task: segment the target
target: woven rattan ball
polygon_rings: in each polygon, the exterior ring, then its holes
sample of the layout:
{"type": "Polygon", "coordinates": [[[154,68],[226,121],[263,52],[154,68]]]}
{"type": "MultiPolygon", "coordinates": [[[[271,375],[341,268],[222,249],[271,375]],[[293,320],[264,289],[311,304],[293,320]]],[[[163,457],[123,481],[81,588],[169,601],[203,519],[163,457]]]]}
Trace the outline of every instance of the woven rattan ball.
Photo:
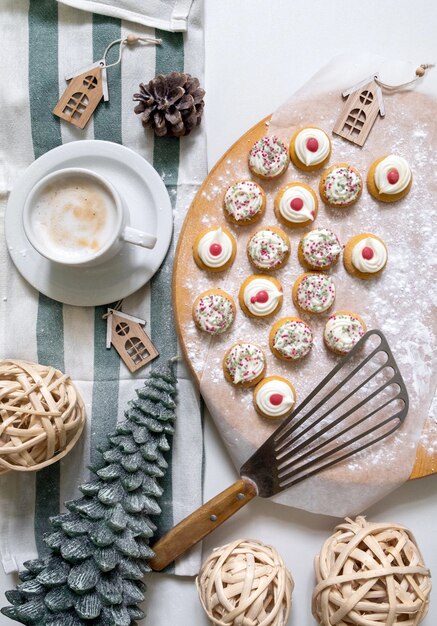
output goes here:
{"type": "Polygon", "coordinates": [[[362,516],[354,520],[348,519],[337,527],[334,533],[324,544],[320,554],[314,559],[317,585],[314,591],[312,608],[314,616],[322,626],[348,625],[373,626],[418,625],[427,614],[431,584],[430,572],[425,566],[422,556],[411,532],[402,526],[388,523],[369,523],[362,516]]]}
{"type": "Polygon", "coordinates": [[[287,621],[291,604],[291,596],[293,588],[293,580],[290,573],[286,568],[281,557],[273,547],[254,540],[241,539],[215,549],[203,564],[196,580],[197,588],[202,605],[212,624],[223,626],[284,626],[287,621]]]}
{"type": "Polygon", "coordinates": [[[27,471],[35,471],[57,461],[68,453],[80,437],[85,421],[85,408],[81,398],[69,377],[53,367],[30,362],[15,360],[1,360],[0,365],[0,474],[10,470],[27,471]]]}

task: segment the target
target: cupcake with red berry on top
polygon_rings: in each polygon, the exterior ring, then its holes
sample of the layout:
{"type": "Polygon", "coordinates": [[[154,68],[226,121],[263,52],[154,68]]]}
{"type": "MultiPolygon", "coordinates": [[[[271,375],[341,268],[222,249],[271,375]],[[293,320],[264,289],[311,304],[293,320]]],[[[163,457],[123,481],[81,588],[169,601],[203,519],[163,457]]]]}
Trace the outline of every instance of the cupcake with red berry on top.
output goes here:
{"type": "Polygon", "coordinates": [[[291,413],[294,407],[296,400],[296,395],[294,387],[288,380],[280,376],[270,376],[263,379],[255,388],[253,394],[253,404],[258,414],[267,419],[280,419],[285,417],[291,413]]]}
{"type": "Polygon", "coordinates": [[[269,317],[278,312],[282,305],[283,299],[283,293],[281,284],[276,278],[266,275],[254,275],[247,278],[241,286],[239,293],[239,300],[240,306],[243,311],[248,317],[257,318],[264,318],[269,317]]]}
{"type": "Polygon", "coordinates": [[[311,225],[317,216],[318,208],[318,200],[316,194],[310,186],[304,183],[290,183],[280,189],[275,198],[274,205],[274,211],[277,218],[281,223],[290,228],[298,228],[311,225]]]}
{"type": "Polygon", "coordinates": [[[386,266],[388,258],[387,248],[383,240],[371,233],[362,233],[351,238],[345,246],[343,258],[345,269],[353,276],[363,279],[371,279],[380,275],[386,266]]]}
{"type": "Polygon", "coordinates": [[[413,179],[411,169],[407,161],[401,156],[391,154],[375,161],[370,167],[367,178],[367,186],[370,194],[377,200],[388,203],[398,201],[407,195],[411,188],[413,179]]]}
{"type": "Polygon", "coordinates": [[[227,270],[232,264],[235,258],[236,252],[236,241],[232,234],[225,228],[220,227],[218,228],[210,228],[200,233],[194,242],[193,247],[193,256],[194,260],[200,269],[211,272],[219,272],[227,270]]]}
{"type": "Polygon", "coordinates": [[[291,162],[299,169],[310,172],[317,170],[326,165],[329,160],[331,153],[331,142],[326,132],[319,128],[310,126],[301,129],[295,133],[290,142],[289,151],[291,162]]]}

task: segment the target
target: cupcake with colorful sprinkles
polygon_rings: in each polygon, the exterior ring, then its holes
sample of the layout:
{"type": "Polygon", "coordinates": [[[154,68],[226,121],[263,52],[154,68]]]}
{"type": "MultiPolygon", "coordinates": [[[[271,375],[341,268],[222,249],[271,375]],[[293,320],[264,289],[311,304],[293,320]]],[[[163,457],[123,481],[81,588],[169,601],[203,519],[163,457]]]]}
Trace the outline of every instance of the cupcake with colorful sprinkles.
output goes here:
{"type": "Polygon", "coordinates": [[[326,312],[333,304],[335,299],[335,288],[334,283],[331,277],[323,273],[317,272],[308,272],[297,278],[293,286],[292,292],[293,302],[298,309],[304,312],[313,314],[326,312]]]}
{"type": "Polygon", "coordinates": [[[283,143],[277,136],[265,136],[257,141],[252,147],[249,153],[248,162],[250,171],[255,175],[264,179],[272,179],[277,177],[284,173],[288,168],[289,160],[287,147],[283,143]]]}
{"type": "Polygon", "coordinates": [[[342,249],[338,238],[332,230],[325,228],[319,228],[308,232],[301,239],[298,248],[298,257],[301,264],[305,267],[312,270],[328,270],[337,263],[342,249]]]}
{"type": "Polygon", "coordinates": [[[346,355],[366,332],[366,326],[362,318],[357,314],[345,311],[341,311],[331,315],[328,320],[325,327],[323,336],[326,347],[332,352],[338,355],[346,355]]]}
{"type": "Polygon", "coordinates": [[[359,198],[362,192],[363,183],[361,175],[357,169],[352,166],[345,163],[341,163],[332,166],[323,172],[319,186],[319,192],[321,197],[325,203],[332,207],[341,208],[345,208],[355,203],[359,198]]]}
{"type": "Polygon", "coordinates": [[[223,360],[223,368],[225,379],[232,384],[242,387],[249,387],[254,386],[264,377],[266,370],[266,358],[263,351],[257,345],[244,342],[238,342],[231,347],[226,353],[223,360]]]}
{"type": "Polygon", "coordinates": [[[253,394],[253,404],[258,414],[265,418],[272,419],[280,419],[285,417],[290,414],[294,407],[296,400],[296,395],[294,387],[287,379],[279,376],[271,376],[263,379],[255,388],[253,394]]]}
{"type": "Polygon", "coordinates": [[[310,225],[316,218],[318,210],[318,200],[316,195],[312,188],[304,183],[290,183],[279,190],[274,202],[274,211],[278,220],[288,227],[293,228],[298,228],[310,225]]]}
{"type": "Polygon", "coordinates": [[[198,329],[211,335],[216,335],[225,333],[230,327],[234,320],[236,312],[236,307],[233,299],[231,295],[220,289],[211,289],[201,294],[194,300],[192,313],[194,322],[198,329]]]}
{"type": "Polygon", "coordinates": [[[225,228],[220,227],[218,228],[211,228],[199,234],[193,245],[193,258],[200,269],[212,272],[219,272],[227,270],[232,264],[235,258],[236,252],[236,241],[232,234],[225,228]]]}
{"type": "Polygon", "coordinates": [[[229,186],[225,194],[223,208],[226,219],[231,222],[238,225],[244,225],[251,224],[259,220],[265,212],[266,202],[266,197],[264,192],[260,185],[253,181],[247,180],[241,180],[229,186]]]}
{"type": "Polygon", "coordinates": [[[313,343],[313,335],[310,327],[302,320],[296,317],[287,317],[280,320],[273,325],[269,337],[269,344],[272,352],[277,358],[287,361],[293,361],[298,360],[306,356],[311,350],[313,343]]]}
{"type": "Polygon", "coordinates": [[[279,269],[285,265],[290,255],[290,242],[286,233],[281,229],[275,226],[267,226],[255,232],[249,239],[247,245],[247,253],[250,263],[259,270],[264,271],[273,271],[279,269]]]}

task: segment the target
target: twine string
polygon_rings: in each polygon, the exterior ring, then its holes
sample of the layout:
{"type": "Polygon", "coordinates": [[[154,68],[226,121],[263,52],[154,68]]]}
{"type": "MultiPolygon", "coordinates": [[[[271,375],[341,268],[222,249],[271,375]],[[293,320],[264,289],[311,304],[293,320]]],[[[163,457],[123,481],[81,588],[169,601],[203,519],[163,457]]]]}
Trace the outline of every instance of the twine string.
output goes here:
{"type": "MultiPolygon", "coordinates": [[[[123,299],[119,300],[118,300],[112,308],[111,306],[112,311],[121,311],[123,302],[123,299]]],[[[108,310],[108,311],[102,315],[102,319],[104,320],[113,314],[108,310]]]]}
{"type": "Polygon", "coordinates": [[[385,83],[378,78],[374,79],[375,83],[380,87],[390,92],[392,92],[407,88],[414,84],[425,75],[426,70],[431,68],[435,66],[434,64],[421,64],[416,70],[416,76],[412,80],[396,85],[392,85],[385,83]]]}
{"type": "Polygon", "coordinates": [[[101,67],[106,69],[117,65],[121,63],[122,53],[124,45],[131,45],[142,42],[142,43],[159,45],[162,43],[162,39],[146,36],[138,36],[130,34],[125,37],[115,40],[108,44],[104,52],[100,65],[101,67]],[[115,62],[108,64],[106,60],[107,55],[112,46],[119,44],[119,52],[117,60],[115,62]]]}

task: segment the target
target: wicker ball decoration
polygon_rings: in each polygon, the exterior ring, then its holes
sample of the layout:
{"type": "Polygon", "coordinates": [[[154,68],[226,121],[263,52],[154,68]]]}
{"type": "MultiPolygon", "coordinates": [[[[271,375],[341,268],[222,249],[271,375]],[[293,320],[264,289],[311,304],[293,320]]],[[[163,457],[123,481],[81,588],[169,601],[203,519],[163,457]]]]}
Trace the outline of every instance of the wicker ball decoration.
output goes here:
{"type": "Polygon", "coordinates": [[[27,471],[36,471],[59,460],[71,450],[81,435],[85,421],[85,408],[81,398],[69,377],[53,367],[19,360],[1,360],[0,365],[0,474],[10,470],[27,471]]]}
{"type": "Polygon", "coordinates": [[[313,594],[312,609],[314,616],[322,626],[348,625],[373,626],[418,625],[427,613],[431,588],[430,571],[425,567],[422,555],[411,532],[405,527],[388,523],[370,523],[363,517],[357,517],[355,521],[347,518],[345,522],[337,526],[334,533],[323,545],[320,554],[314,559],[317,584],[313,594]]]}
{"type": "Polygon", "coordinates": [[[196,585],[202,605],[212,624],[223,626],[284,626],[287,621],[291,604],[291,596],[294,585],[290,572],[286,568],[281,557],[273,547],[255,540],[239,539],[213,551],[203,564],[196,580],[196,585]]]}

